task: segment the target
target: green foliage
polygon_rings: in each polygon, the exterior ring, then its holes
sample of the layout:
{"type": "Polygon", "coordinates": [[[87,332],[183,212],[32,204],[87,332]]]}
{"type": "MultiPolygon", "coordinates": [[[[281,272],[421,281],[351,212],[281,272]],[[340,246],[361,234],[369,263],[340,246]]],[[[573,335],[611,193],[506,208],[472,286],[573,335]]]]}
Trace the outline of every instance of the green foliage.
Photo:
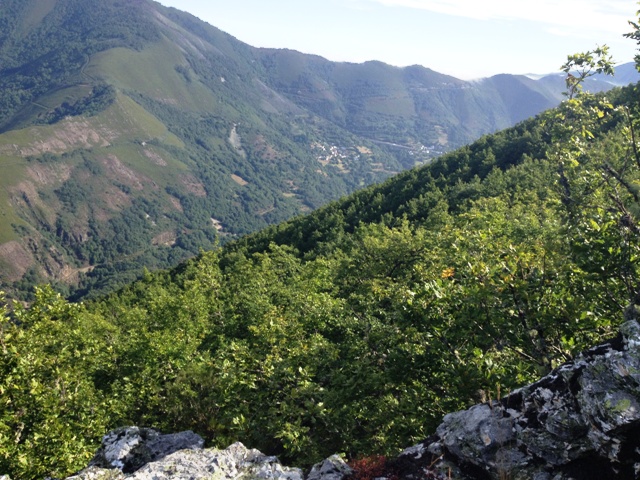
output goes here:
{"type": "MultiPolygon", "coordinates": [[[[628,21],[629,25],[633,28],[633,31],[624,35],[624,37],[634,40],[640,45],[640,20],[637,21],[628,21]]],[[[640,72],[640,54],[638,54],[634,57],[636,69],[640,72]]],[[[636,12],[636,17],[640,17],[640,10],[636,12]]]]}
{"type": "Polygon", "coordinates": [[[605,287],[609,304],[620,309],[627,303],[635,304],[640,298],[640,284],[638,274],[637,213],[640,206],[637,184],[640,173],[640,156],[636,142],[638,111],[634,103],[613,106],[607,99],[580,92],[581,82],[587,77],[596,73],[612,73],[611,61],[606,46],[590,52],[570,56],[565,71],[573,65],[582,68],[579,77],[568,76],[567,85],[570,89],[570,99],[554,114],[556,127],[550,130],[554,144],[547,156],[558,165],[565,226],[575,262],[605,287]]]}
{"type": "MultiPolygon", "coordinates": [[[[145,273],[142,279],[105,298],[83,305],[68,304],[48,290],[39,291],[30,309],[18,308],[3,329],[3,372],[3,469],[25,479],[72,470],[93,452],[94,443],[106,429],[125,424],[145,424],[166,430],[193,429],[221,447],[236,439],[305,466],[339,450],[351,457],[366,454],[389,454],[428,435],[446,412],[510,392],[614,332],[622,309],[638,290],[638,243],[633,231],[638,207],[634,191],[640,169],[633,145],[635,113],[624,105],[638,96],[631,88],[609,99],[582,94],[564,103],[561,108],[469,146],[432,163],[299,218],[208,253],[169,272],[145,273]],[[42,461],[15,462],[36,450],[42,461]],[[37,380],[38,396],[26,395],[33,379],[37,380]],[[65,455],[81,452],[73,461],[65,455]]],[[[67,243],[85,255],[107,255],[94,239],[112,239],[125,257],[139,251],[150,218],[161,222],[160,209],[152,202],[137,200],[126,212],[123,223],[113,218],[113,238],[103,233],[84,243],[67,243]]],[[[86,193],[83,184],[69,182],[55,194],[72,211],[81,207],[86,193]]],[[[184,196],[185,213],[197,225],[197,211],[184,196]]],[[[88,155],[85,168],[99,168],[88,155]]]]}
{"type": "Polygon", "coordinates": [[[61,120],[69,116],[78,116],[80,115],[93,116],[105,110],[115,102],[116,98],[116,91],[114,87],[110,85],[102,84],[94,87],[89,95],[72,104],[64,102],[52,112],[48,112],[44,118],[40,118],[39,122],[52,124],[61,120]]]}
{"type": "Polygon", "coordinates": [[[105,430],[117,401],[106,397],[99,384],[95,384],[93,377],[99,369],[115,361],[110,343],[113,327],[102,319],[84,312],[81,306],[69,304],[48,287],[36,291],[35,300],[29,310],[16,306],[13,320],[9,321],[5,312],[1,327],[0,394],[0,469],[15,478],[34,478],[48,475],[63,476],[83,466],[91,457],[91,451],[105,430]]]}
{"type": "Polygon", "coordinates": [[[609,53],[609,47],[605,45],[601,46],[597,46],[594,50],[576,54],[569,55],[566,63],[562,65],[561,70],[567,74],[565,81],[567,90],[564,94],[570,99],[573,99],[576,95],[582,91],[584,81],[590,77],[597,74],[614,75],[613,59],[609,53]]]}

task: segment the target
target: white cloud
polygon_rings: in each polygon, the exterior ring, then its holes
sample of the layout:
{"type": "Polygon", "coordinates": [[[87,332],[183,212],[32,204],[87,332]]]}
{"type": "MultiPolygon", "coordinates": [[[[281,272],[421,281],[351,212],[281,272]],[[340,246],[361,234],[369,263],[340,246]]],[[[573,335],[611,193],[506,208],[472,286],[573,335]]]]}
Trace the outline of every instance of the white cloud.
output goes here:
{"type": "Polygon", "coordinates": [[[559,27],[578,27],[582,29],[620,34],[629,30],[627,20],[634,18],[636,8],[627,0],[487,0],[483,1],[473,0],[368,0],[368,1],[392,7],[402,7],[426,10],[449,15],[465,17],[481,20],[513,20],[517,19],[538,22],[559,27]]]}

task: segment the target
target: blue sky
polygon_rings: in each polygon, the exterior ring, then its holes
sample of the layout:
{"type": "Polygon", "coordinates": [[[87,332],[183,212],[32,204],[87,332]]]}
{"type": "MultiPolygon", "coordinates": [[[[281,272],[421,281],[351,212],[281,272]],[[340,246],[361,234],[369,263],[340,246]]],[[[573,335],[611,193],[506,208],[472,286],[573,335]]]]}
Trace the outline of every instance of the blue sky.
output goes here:
{"type": "Polygon", "coordinates": [[[568,54],[589,50],[600,44],[609,45],[615,61],[620,64],[632,61],[637,46],[621,35],[631,30],[626,20],[634,19],[640,5],[628,0],[159,0],[163,4],[187,11],[243,41],[257,47],[287,48],[319,55],[333,61],[363,62],[369,60],[378,60],[397,66],[419,64],[459,78],[470,79],[501,73],[548,73],[557,71],[568,54]]]}

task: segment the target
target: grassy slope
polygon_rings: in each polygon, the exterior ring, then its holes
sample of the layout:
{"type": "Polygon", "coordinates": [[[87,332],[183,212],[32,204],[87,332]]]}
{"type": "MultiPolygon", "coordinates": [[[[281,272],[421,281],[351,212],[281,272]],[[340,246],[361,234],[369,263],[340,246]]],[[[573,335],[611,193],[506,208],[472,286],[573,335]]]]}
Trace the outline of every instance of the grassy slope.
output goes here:
{"type": "MultiPolygon", "coordinates": [[[[114,105],[99,115],[89,118],[75,117],[54,125],[33,126],[0,134],[0,151],[13,150],[22,151],[23,155],[2,155],[2,169],[0,199],[7,207],[2,209],[2,227],[0,231],[0,243],[19,239],[11,225],[44,224],[50,229],[54,228],[56,217],[64,212],[65,207],[57,201],[55,193],[67,180],[77,178],[88,191],[93,191],[92,208],[110,216],[130,202],[120,200],[114,204],[112,181],[135,186],[142,180],[142,185],[155,185],[154,191],[133,193],[135,195],[149,196],[169,185],[175,185],[180,175],[190,172],[190,167],[172,156],[167,147],[182,149],[185,144],[166,129],[165,125],[125,95],[119,94],[114,105]],[[68,156],[62,165],[51,165],[34,160],[32,164],[24,158],[24,154],[38,155],[46,151],[57,155],[71,153],[76,149],[88,149],[85,157],[98,164],[105,158],[115,155],[129,171],[116,168],[106,176],[88,177],[79,166],[82,162],[77,155],[68,156]],[[49,172],[49,178],[35,177],[33,171],[49,172]],[[31,204],[25,205],[20,196],[29,194],[31,204]],[[151,160],[149,154],[160,160],[161,165],[151,160]],[[36,190],[41,193],[32,199],[32,192],[36,190]],[[153,145],[142,145],[151,141],[153,145]]],[[[78,215],[70,225],[72,231],[85,231],[89,218],[87,212],[78,215]]],[[[70,98],[61,91],[43,100],[50,101],[54,98],[70,98]]],[[[40,234],[30,229],[36,241],[42,242],[40,234]]],[[[11,264],[12,258],[5,258],[5,262],[11,264]]],[[[68,258],[68,264],[75,264],[72,258],[68,258]]],[[[57,243],[54,236],[48,240],[57,243]]]]}
{"type": "Polygon", "coordinates": [[[5,155],[0,161],[0,168],[2,173],[0,176],[0,205],[3,205],[0,209],[0,225],[4,226],[0,230],[0,244],[19,239],[11,225],[25,225],[25,221],[17,215],[15,211],[10,206],[10,199],[9,188],[16,183],[24,179],[25,173],[25,160],[17,156],[5,155]]]}
{"type": "MultiPolygon", "coordinates": [[[[103,135],[103,139],[112,139],[114,143],[129,142],[156,139],[160,140],[169,145],[180,147],[184,146],[183,142],[169,132],[164,124],[125,95],[119,94],[115,104],[107,110],[93,117],[74,117],[63,121],[66,125],[83,124],[89,130],[103,135]]],[[[66,150],[68,146],[63,144],[57,145],[43,146],[49,140],[55,138],[60,130],[60,124],[31,126],[7,132],[0,134],[0,148],[10,146],[15,149],[25,149],[61,153],[66,150]]],[[[62,89],[53,95],[45,96],[41,102],[54,104],[54,99],[71,98],[62,89]]],[[[87,146],[100,146],[100,141],[95,138],[87,138],[86,140],[80,139],[76,141],[87,143],[87,146]]],[[[74,96],[78,96],[76,87],[70,90],[74,92],[74,96]]]]}
{"type": "Polygon", "coordinates": [[[174,44],[165,39],[139,52],[122,48],[113,49],[95,55],[84,70],[85,74],[91,78],[106,81],[123,90],[133,89],[140,93],[159,99],[171,105],[178,105],[182,108],[193,111],[216,111],[216,103],[209,90],[198,81],[186,82],[183,76],[175,70],[175,66],[186,64],[185,59],[174,44]]]}

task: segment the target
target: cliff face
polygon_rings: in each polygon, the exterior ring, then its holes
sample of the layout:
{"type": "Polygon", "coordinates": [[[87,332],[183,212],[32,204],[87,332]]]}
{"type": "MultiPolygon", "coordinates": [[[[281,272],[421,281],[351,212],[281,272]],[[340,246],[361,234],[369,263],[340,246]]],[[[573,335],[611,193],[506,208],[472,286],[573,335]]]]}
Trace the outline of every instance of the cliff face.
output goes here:
{"type": "MultiPolygon", "coordinates": [[[[640,477],[640,327],[635,309],[631,309],[616,338],[593,348],[555,370],[537,382],[517,390],[503,399],[476,405],[467,410],[447,415],[432,437],[404,451],[397,458],[385,460],[377,477],[427,479],[503,479],[570,480],[613,478],[632,479],[640,477]]],[[[343,479],[354,472],[338,457],[334,456],[317,465],[307,474],[297,468],[284,467],[275,459],[237,443],[224,450],[203,449],[201,438],[190,432],[162,436],[153,430],[130,427],[112,432],[104,437],[102,445],[88,468],[77,474],[73,479],[128,478],[262,478],[294,480],[343,479]]]]}

